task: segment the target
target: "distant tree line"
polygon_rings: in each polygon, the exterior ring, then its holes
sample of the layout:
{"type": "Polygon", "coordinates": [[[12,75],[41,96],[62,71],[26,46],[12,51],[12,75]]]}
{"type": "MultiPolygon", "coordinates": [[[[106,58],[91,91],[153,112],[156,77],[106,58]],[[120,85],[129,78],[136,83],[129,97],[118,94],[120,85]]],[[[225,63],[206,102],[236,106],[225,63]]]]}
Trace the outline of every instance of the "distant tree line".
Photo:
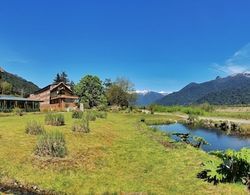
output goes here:
{"type": "Polygon", "coordinates": [[[100,77],[89,75],[87,75],[81,79],[79,83],[76,84],[74,88],[75,94],[79,96],[80,98],[80,102],[83,103],[86,108],[99,107],[103,108],[107,106],[127,107],[134,104],[136,99],[136,95],[134,94],[133,83],[128,80],[129,79],[123,78],[117,78],[114,82],[110,79],[105,79],[105,81],[101,81],[100,77]]]}
{"type": "Polygon", "coordinates": [[[134,92],[134,84],[126,78],[117,78],[114,82],[110,79],[106,79],[103,81],[97,76],[91,75],[87,75],[82,78],[76,85],[74,82],[69,80],[68,75],[64,72],[57,74],[54,79],[54,84],[58,84],[58,83],[62,82],[71,87],[76,95],[80,97],[80,103],[84,103],[83,104],[85,108],[91,108],[96,107],[100,109],[104,109],[108,106],[127,107],[135,104],[136,99],[137,95],[134,92]]]}

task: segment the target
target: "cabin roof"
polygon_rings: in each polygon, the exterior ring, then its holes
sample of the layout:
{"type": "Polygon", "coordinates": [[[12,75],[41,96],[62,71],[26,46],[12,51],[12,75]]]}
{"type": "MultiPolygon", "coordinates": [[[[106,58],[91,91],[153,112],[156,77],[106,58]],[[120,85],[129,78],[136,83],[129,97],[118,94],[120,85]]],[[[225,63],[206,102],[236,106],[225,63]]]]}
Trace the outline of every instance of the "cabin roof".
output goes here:
{"type": "Polygon", "coordinates": [[[68,87],[65,83],[61,82],[51,88],[51,91],[55,90],[55,89],[61,85],[64,85],[68,90],[72,92],[72,91],[69,86],[68,87]]]}
{"type": "Polygon", "coordinates": [[[13,96],[4,95],[0,95],[0,100],[4,100],[19,101],[23,101],[38,102],[42,102],[39,100],[30,99],[26,98],[13,96]]]}
{"type": "Polygon", "coordinates": [[[71,91],[72,91],[65,83],[61,82],[57,84],[52,84],[45,87],[39,90],[34,92],[34,94],[38,94],[48,90],[52,90],[59,86],[59,85],[63,84],[65,86],[71,91]],[[52,89],[51,88],[52,85],[52,89]]]}

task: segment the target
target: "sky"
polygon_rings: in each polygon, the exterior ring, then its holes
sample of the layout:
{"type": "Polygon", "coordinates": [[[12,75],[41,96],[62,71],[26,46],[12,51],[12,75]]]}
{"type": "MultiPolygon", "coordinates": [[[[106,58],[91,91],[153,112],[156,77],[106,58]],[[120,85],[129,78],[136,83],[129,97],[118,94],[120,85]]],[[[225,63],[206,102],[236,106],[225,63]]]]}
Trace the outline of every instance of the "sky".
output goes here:
{"type": "Polygon", "coordinates": [[[65,70],[70,79],[76,83],[84,76],[88,74],[97,75],[102,79],[109,78],[114,80],[118,77],[125,77],[134,83],[137,90],[149,90],[170,92],[179,90],[190,82],[202,82],[213,79],[217,76],[224,76],[250,70],[250,0],[244,0],[166,0],[77,0],[0,0],[0,66],[9,72],[17,74],[35,83],[40,87],[50,84],[57,73],[65,70]]]}

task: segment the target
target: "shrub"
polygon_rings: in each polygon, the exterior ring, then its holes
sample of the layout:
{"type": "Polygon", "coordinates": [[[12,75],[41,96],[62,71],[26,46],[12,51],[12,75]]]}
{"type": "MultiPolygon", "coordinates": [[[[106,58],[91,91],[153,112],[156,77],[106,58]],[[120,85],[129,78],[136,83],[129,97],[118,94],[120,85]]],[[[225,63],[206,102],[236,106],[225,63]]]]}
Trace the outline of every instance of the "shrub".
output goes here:
{"type": "Polygon", "coordinates": [[[64,117],[62,114],[55,114],[49,113],[47,114],[46,114],[45,118],[45,122],[47,125],[60,126],[64,125],[65,124],[64,117]]]}
{"type": "Polygon", "coordinates": [[[13,110],[13,112],[15,115],[22,116],[23,114],[23,113],[22,109],[21,109],[17,107],[16,106],[13,110]]]}
{"type": "Polygon", "coordinates": [[[199,124],[199,119],[196,115],[190,114],[189,115],[187,119],[187,123],[188,125],[192,125],[195,126],[199,124]]]}
{"type": "Polygon", "coordinates": [[[106,104],[101,104],[96,108],[100,111],[107,111],[107,107],[108,108],[106,104]]]}
{"type": "Polygon", "coordinates": [[[94,112],[95,116],[98,118],[107,118],[107,112],[94,112]]]}
{"type": "Polygon", "coordinates": [[[89,123],[89,121],[88,117],[85,116],[81,121],[78,121],[73,124],[72,129],[73,132],[77,132],[88,133],[90,132],[89,123]]]}
{"type": "Polygon", "coordinates": [[[31,121],[27,123],[26,126],[25,131],[27,134],[36,135],[44,133],[44,128],[41,124],[36,121],[31,121]]]}
{"type": "Polygon", "coordinates": [[[153,114],[154,114],[155,110],[156,110],[155,105],[150,105],[149,108],[150,113],[153,114]]]}
{"type": "Polygon", "coordinates": [[[60,132],[56,131],[56,132],[45,133],[40,136],[37,143],[35,150],[35,154],[41,156],[45,156],[58,157],[62,158],[63,156],[64,158],[67,153],[66,142],[65,143],[64,135],[60,132]]]}
{"type": "Polygon", "coordinates": [[[83,114],[83,113],[84,112],[80,111],[75,110],[74,112],[73,110],[72,117],[73,118],[78,119],[82,118],[83,114]]]}
{"type": "Polygon", "coordinates": [[[86,116],[85,117],[90,121],[95,121],[96,120],[96,116],[94,112],[92,111],[88,111],[87,113],[86,111],[86,116]]]}

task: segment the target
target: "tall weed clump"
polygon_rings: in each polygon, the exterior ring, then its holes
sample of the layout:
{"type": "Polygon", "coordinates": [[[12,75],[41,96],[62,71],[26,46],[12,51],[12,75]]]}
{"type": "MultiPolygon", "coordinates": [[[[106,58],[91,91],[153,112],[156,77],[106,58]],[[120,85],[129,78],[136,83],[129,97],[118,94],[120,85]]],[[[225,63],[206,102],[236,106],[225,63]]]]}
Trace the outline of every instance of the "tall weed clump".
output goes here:
{"type": "Polygon", "coordinates": [[[39,122],[35,121],[30,121],[26,124],[25,131],[27,134],[35,135],[38,135],[44,133],[44,128],[39,122]]]}
{"type": "Polygon", "coordinates": [[[45,157],[46,156],[54,157],[58,157],[62,158],[66,156],[67,152],[66,144],[64,136],[61,132],[57,131],[54,132],[44,133],[39,137],[35,150],[35,154],[39,156],[45,157]]]}
{"type": "Polygon", "coordinates": [[[93,111],[87,111],[85,114],[84,118],[86,118],[90,121],[95,121],[97,117],[96,116],[95,112],[93,111]]]}
{"type": "Polygon", "coordinates": [[[73,132],[77,132],[88,133],[90,132],[89,123],[89,119],[88,115],[84,115],[82,119],[79,121],[77,121],[73,124],[72,129],[73,132]]]}
{"type": "Polygon", "coordinates": [[[21,108],[17,107],[15,107],[12,112],[16,115],[19,116],[23,116],[23,110],[21,108]]]}
{"type": "Polygon", "coordinates": [[[55,126],[61,126],[65,124],[64,116],[62,114],[58,114],[48,113],[47,115],[46,113],[45,120],[45,124],[55,126]]]}

